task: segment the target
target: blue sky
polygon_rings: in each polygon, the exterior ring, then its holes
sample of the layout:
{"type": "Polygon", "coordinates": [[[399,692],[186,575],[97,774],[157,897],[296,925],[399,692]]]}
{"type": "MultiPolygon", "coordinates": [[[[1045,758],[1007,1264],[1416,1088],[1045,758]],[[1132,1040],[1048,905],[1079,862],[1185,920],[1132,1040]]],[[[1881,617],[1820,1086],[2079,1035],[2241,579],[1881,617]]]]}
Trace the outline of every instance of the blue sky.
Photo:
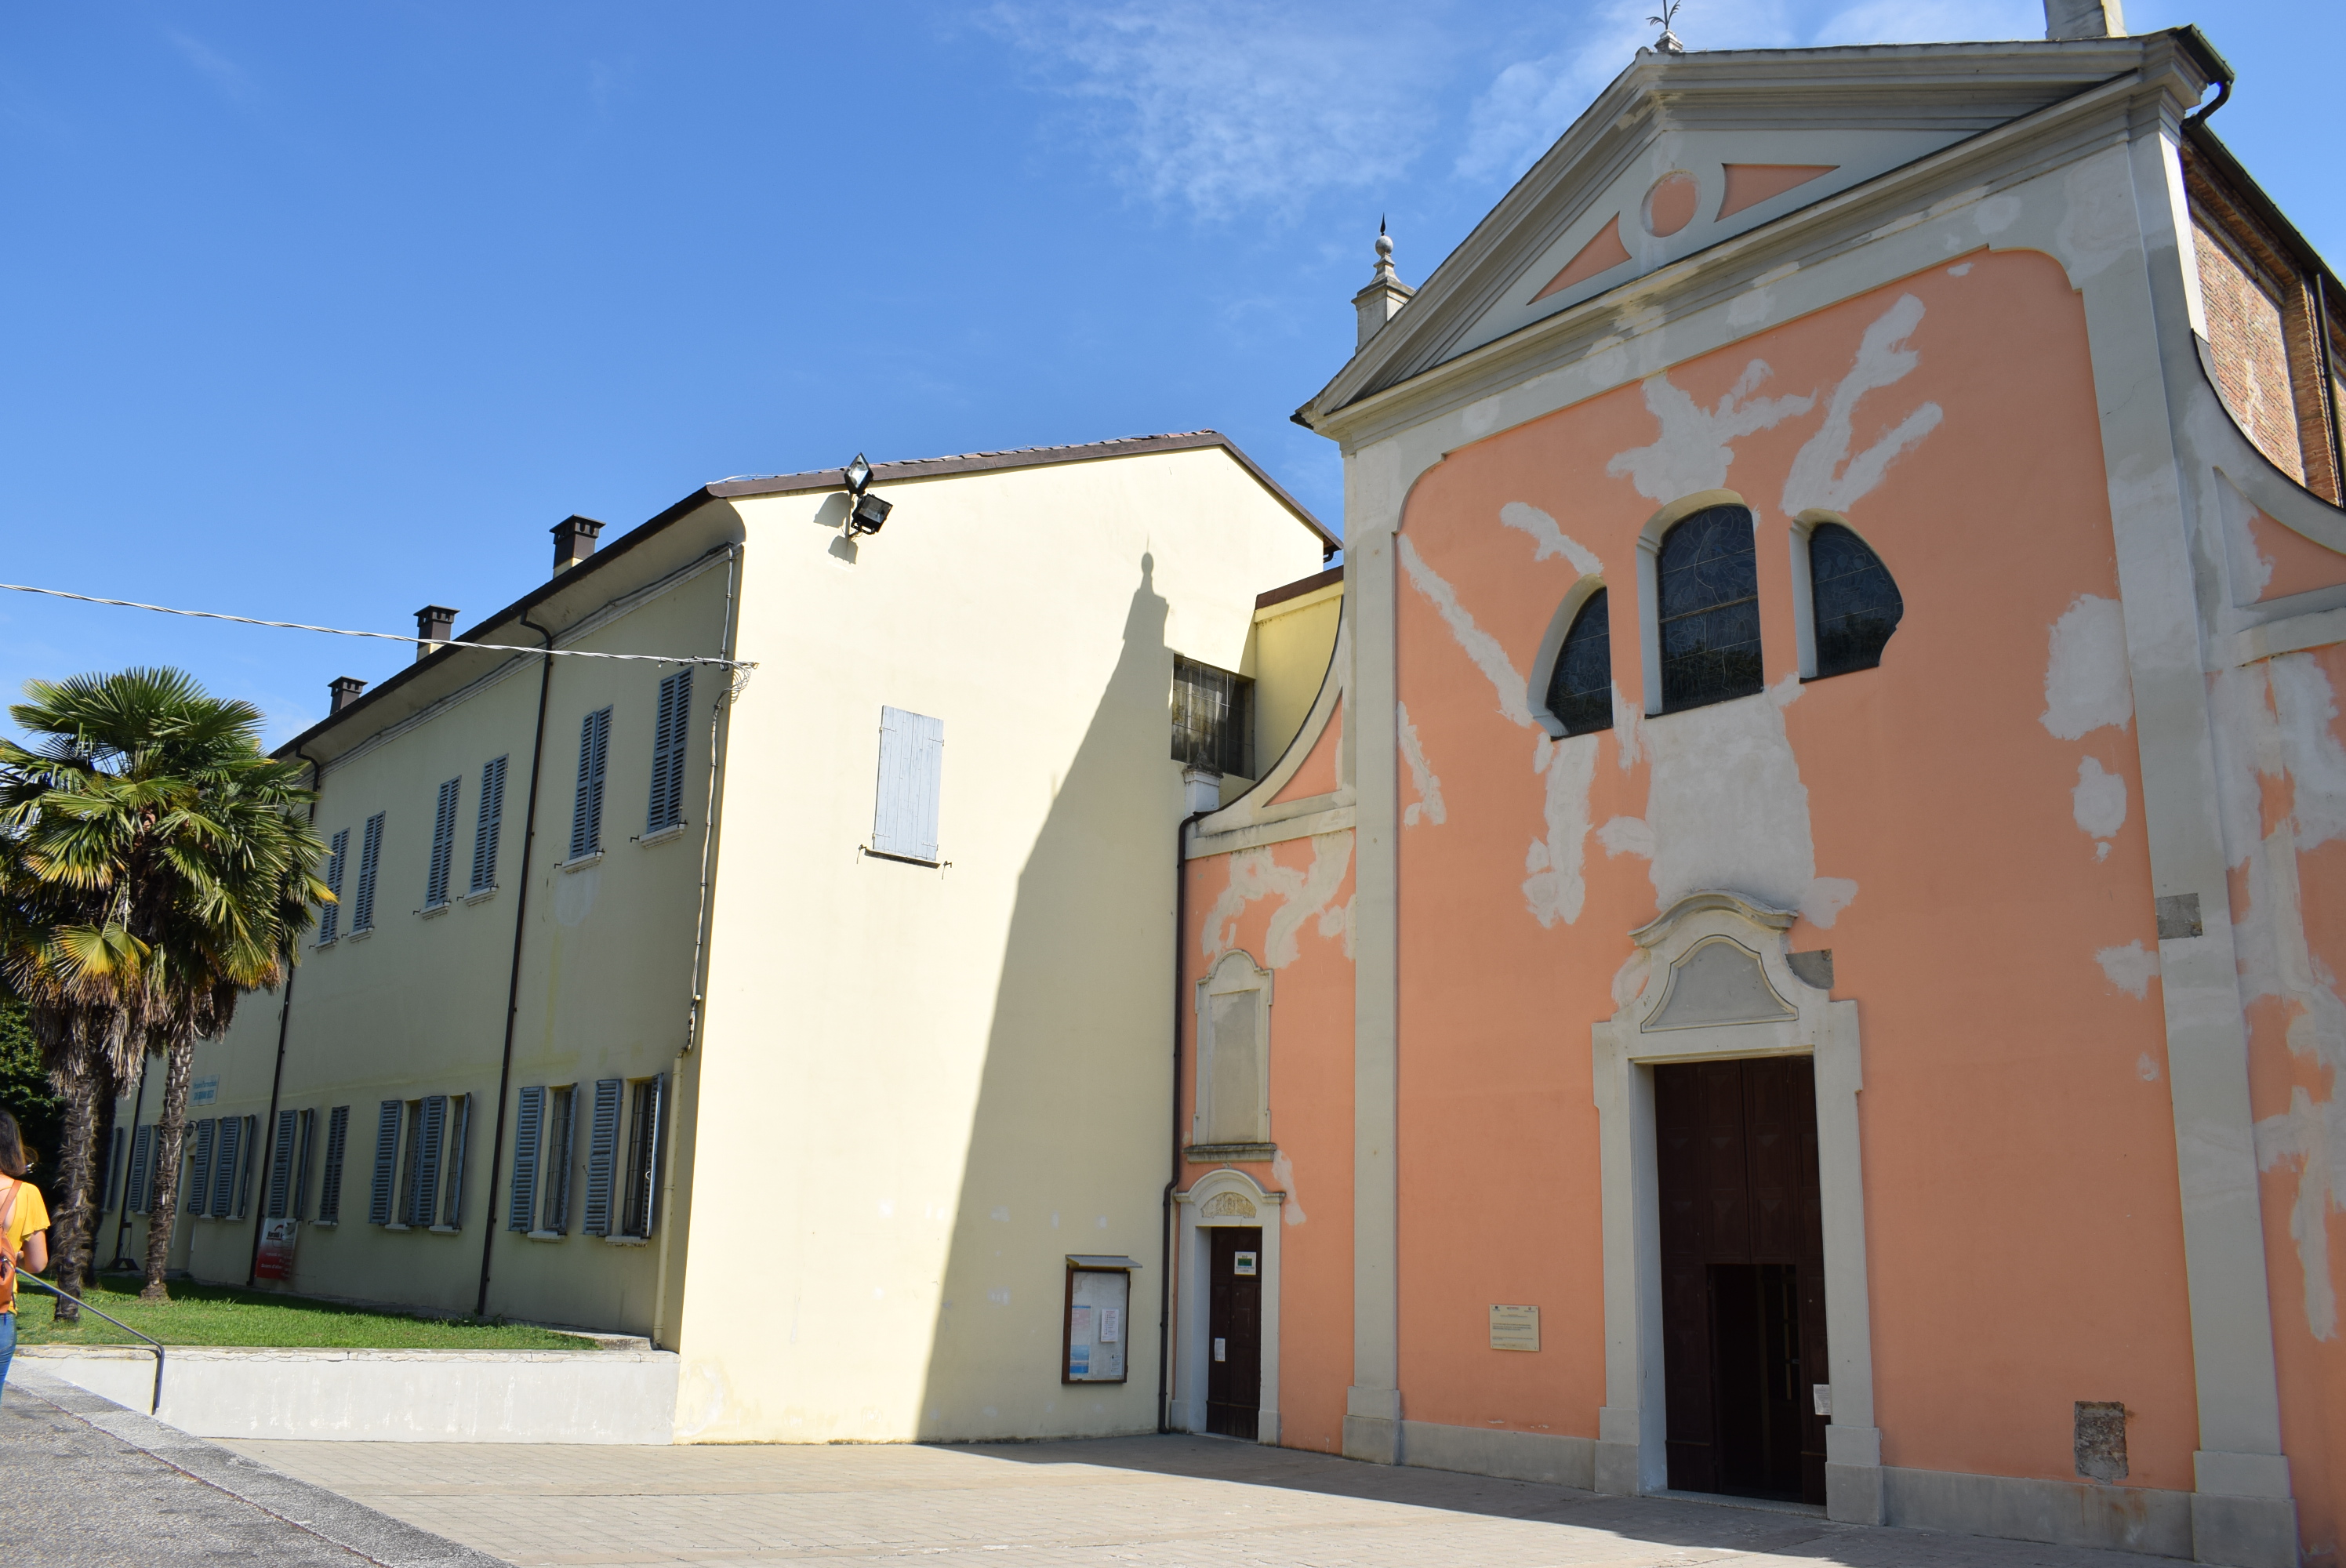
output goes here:
{"type": "MultiPolygon", "coordinates": [[[[1378,218],[1390,213],[1403,277],[1419,281],[1632,55],[1653,5],[1296,4],[920,5],[165,5],[15,6],[0,23],[0,197],[11,217],[0,421],[0,579],[397,633],[425,602],[492,611],[546,576],[553,522],[576,510],[627,528],[711,478],[897,458],[1212,426],[1227,431],[1332,524],[1341,510],[1335,450],[1287,420],[1342,361],[1378,218]]],[[[404,647],[217,626],[0,594],[0,693],[31,677],[168,661],[264,708],[274,743],[321,716],[330,677],[384,677],[411,657],[404,647]]],[[[2304,133],[2331,105],[2328,65],[2346,50],[2346,7],[2304,0],[2219,7],[2128,0],[2135,32],[2198,20],[2242,76],[2216,127],[2319,247],[2346,259],[2334,148],[2304,133]]],[[[1687,0],[1678,30],[1694,48],[2042,36],[2038,0],[1687,0]]]]}

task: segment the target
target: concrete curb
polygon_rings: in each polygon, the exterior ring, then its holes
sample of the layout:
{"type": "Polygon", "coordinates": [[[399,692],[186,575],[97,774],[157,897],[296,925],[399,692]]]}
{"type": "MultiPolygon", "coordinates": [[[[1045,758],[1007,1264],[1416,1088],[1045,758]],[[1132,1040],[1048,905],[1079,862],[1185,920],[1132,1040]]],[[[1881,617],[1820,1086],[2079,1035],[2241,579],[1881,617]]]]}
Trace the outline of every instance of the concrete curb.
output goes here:
{"type": "Polygon", "coordinates": [[[86,1390],[35,1366],[19,1361],[10,1369],[9,1385],[190,1476],[382,1568],[511,1568],[505,1561],[415,1527],[327,1490],[291,1477],[86,1390]]]}

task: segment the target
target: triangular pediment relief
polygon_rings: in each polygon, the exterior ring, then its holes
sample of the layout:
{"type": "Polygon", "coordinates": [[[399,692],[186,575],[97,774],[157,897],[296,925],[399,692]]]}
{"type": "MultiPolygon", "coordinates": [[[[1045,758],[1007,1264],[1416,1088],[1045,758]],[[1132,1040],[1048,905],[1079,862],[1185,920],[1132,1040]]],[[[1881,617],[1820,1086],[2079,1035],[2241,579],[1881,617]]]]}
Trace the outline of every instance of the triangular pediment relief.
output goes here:
{"type": "Polygon", "coordinates": [[[1307,423],[1611,290],[2140,68],[2156,37],[2058,43],[1968,44],[1660,56],[1642,52],[1302,412],[1307,423]]]}

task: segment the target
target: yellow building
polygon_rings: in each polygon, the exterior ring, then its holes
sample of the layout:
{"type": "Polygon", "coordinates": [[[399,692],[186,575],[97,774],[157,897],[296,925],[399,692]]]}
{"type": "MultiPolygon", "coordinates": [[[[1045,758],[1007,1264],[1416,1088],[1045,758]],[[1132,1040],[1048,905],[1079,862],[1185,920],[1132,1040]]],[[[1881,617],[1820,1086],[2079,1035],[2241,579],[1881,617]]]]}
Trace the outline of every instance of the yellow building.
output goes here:
{"type": "MultiPolygon", "coordinates": [[[[229,1035],[199,1047],[176,1262],[203,1281],[271,1280],[294,1292],[640,1334],[680,1353],[680,1441],[964,1439],[1151,1430],[1158,1415],[1159,1258],[1169,1166],[1176,828],[1214,794],[1168,748],[1168,693],[1238,778],[1277,759],[1311,704],[1334,643],[1336,587],[1324,583],[1257,606],[1321,568],[1335,540],[1223,436],[1202,433],[877,466],[867,493],[893,504],[878,532],[851,526],[855,497],[838,471],[711,484],[597,551],[592,521],[559,524],[555,577],[460,635],[463,642],[634,657],[549,657],[445,646],[454,612],[423,612],[417,663],[371,691],[336,681],[336,711],[284,748],[319,770],[317,820],[339,892],[285,993],[249,997],[229,1035]],[[282,1270],[260,1232],[280,1217],[297,1222],[282,1270]]],[[[120,1108],[116,1207],[100,1248],[139,1251],[159,1073],[120,1108]]]]}

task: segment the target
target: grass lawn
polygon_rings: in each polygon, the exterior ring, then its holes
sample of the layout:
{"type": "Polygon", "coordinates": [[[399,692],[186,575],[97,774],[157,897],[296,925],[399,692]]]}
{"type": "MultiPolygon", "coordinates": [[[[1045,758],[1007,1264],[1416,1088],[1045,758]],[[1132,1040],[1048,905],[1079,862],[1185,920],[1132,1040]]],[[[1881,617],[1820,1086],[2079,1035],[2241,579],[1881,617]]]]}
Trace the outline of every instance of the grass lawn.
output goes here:
{"type": "MultiPolygon", "coordinates": [[[[137,1298],[144,1281],[138,1276],[110,1275],[92,1283],[87,1294],[88,1303],[168,1345],[381,1349],[584,1350],[597,1348],[596,1341],[545,1329],[490,1321],[422,1318],[273,1294],[180,1281],[169,1282],[170,1301],[154,1305],[137,1298]]],[[[18,1345],[136,1344],[140,1342],[87,1311],[78,1328],[62,1328],[53,1320],[54,1299],[35,1287],[18,1290],[18,1345]]]]}

